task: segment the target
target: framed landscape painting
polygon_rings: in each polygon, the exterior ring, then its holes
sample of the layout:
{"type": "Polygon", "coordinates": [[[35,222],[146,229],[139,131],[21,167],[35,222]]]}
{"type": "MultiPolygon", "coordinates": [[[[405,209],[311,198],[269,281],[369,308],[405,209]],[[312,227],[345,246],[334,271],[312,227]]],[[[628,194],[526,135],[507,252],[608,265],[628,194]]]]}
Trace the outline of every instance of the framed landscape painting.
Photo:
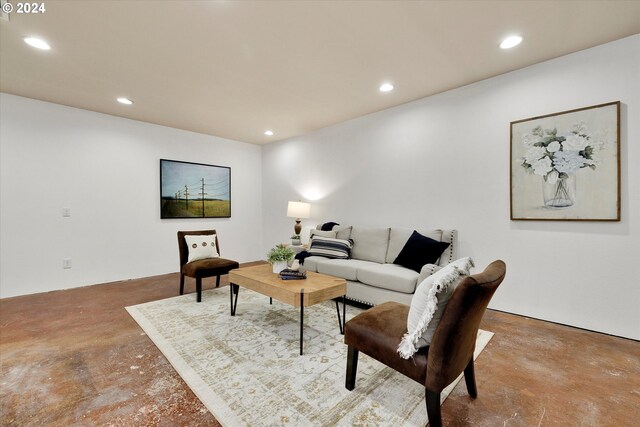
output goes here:
{"type": "Polygon", "coordinates": [[[231,214],[231,175],[229,167],[160,159],[160,164],[161,218],[229,218],[231,214]]]}
{"type": "Polygon", "coordinates": [[[512,220],[614,221],[620,221],[620,101],[511,122],[510,155],[510,204],[512,220]]]}

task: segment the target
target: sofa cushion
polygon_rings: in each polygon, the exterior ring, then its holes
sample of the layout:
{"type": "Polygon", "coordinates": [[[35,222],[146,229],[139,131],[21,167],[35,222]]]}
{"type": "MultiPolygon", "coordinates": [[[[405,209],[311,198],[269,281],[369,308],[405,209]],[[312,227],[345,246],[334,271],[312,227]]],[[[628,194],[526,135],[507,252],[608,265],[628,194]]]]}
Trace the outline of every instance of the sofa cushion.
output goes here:
{"type": "MultiPolygon", "coordinates": [[[[334,223],[333,227],[332,227],[331,231],[335,232],[338,234],[336,236],[332,236],[334,237],[347,240],[347,239],[351,238],[351,236],[352,226],[343,226],[334,223]]],[[[316,226],[315,230],[322,230],[322,227],[326,224],[320,224],[316,226]]]]}
{"type": "Polygon", "coordinates": [[[353,301],[362,303],[366,305],[373,306],[389,301],[395,301],[407,305],[407,313],[413,296],[413,294],[408,294],[397,292],[390,290],[367,285],[360,282],[347,280],[347,298],[353,301]]]}
{"type": "Polygon", "coordinates": [[[390,228],[365,228],[353,227],[351,231],[351,238],[353,242],[352,258],[380,263],[384,263],[387,252],[389,240],[390,228]]]}
{"type": "Polygon", "coordinates": [[[376,287],[404,293],[413,293],[416,288],[418,273],[414,271],[395,264],[387,264],[369,263],[358,268],[357,275],[357,280],[365,284],[376,287]]]}
{"type": "Polygon", "coordinates": [[[443,231],[438,229],[434,230],[422,229],[398,228],[390,228],[390,234],[389,245],[385,263],[393,263],[398,256],[410,237],[415,230],[422,235],[438,241],[443,241],[443,231]]]}
{"type": "Polygon", "coordinates": [[[419,273],[422,268],[425,264],[434,264],[449,245],[448,243],[437,241],[422,235],[415,230],[393,263],[398,264],[411,269],[419,273]]]}
{"type": "Polygon", "coordinates": [[[315,236],[334,238],[338,237],[337,236],[337,231],[324,231],[316,229],[310,229],[310,241],[315,236]]]}
{"type": "Polygon", "coordinates": [[[325,274],[346,279],[346,280],[355,281],[357,280],[357,273],[360,268],[369,265],[378,265],[368,261],[349,259],[323,259],[316,262],[318,273],[325,274]]]}
{"type": "Polygon", "coordinates": [[[323,260],[327,260],[328,259],[323,257],[317,256],[309,256],[304,258],[304,262],[301,265],[301,269],[304,271],[310,271],[317,272],[317,264],[323,260]]]}
{"type": "Polygon", "coordinates": [[[336,237],[340,239],[350,239],[351,237],[352,227],[350,226],[346,227],[340,226],[334,226],[333,231],[336,231],[337,233],[336,237]]]}
{"type": "Polygon", "coordinates": [[[350,256],[353,243],[351,240],[346,240],[324,237],[314,236],[310,243],[310,247],[308,251],[312,256],[320,256],[328,258],[344,259],[348,259],[350,256]]]}

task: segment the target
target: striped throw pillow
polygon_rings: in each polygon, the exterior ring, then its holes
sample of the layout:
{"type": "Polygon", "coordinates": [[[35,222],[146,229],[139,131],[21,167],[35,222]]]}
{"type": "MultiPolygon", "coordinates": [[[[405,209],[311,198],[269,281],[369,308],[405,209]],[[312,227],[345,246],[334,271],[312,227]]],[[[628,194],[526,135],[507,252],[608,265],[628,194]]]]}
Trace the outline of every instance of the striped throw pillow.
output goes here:
{"type": "Polygon", "coordinates": [[[314,236],[311,241],[310,247],[308,251],[310,255],[319,256],[336,259],[348,259],[350,256],[351,250],[353,246],[353,239],[346,240],[326,237],[314,236]]]}

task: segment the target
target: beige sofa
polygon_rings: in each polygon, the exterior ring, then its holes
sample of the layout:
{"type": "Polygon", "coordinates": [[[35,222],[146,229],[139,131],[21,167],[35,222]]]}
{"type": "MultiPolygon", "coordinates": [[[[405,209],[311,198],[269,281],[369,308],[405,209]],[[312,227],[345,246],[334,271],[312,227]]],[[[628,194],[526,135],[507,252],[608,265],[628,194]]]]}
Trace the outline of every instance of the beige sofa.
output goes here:
{"type": "Polygon", "coordinates": [[[395,301],[409,305],[417,285],[433,272],[436,265],[443,267],[457,258],[457,230],[426,230],[416,229],[418,233],[435,240],[449,243],[449,247],[445,250],[435,264],[424,264],[420,273],[393,263],[415,229],[405,228],[367,228],[354,226],[348,227],[336,227],[331,231],[336,231],[336,237],[340,239],[353,239],[353,247],[350,259],[331,259],[319,256],[310,256],[305,259],[302,269],[347,279],[347,298],[370,305],[375,305],[388,301],[395,301]]]}

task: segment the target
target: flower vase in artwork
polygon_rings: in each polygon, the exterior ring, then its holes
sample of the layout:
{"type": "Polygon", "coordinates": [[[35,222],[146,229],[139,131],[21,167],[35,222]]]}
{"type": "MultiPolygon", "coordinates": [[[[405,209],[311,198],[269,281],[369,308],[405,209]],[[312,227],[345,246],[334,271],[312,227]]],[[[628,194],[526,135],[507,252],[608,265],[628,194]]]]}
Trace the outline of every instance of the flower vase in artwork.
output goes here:
{"type": "Polygon", "coordinates": [[[529,133],[525,133],[522,137],[522,143],[527,148],[520,165],[529,173],[543,177],[543,198],[544,206],[550,208],[564,208],[575,205],[576,199],[576,180],[575,173],[581,169],[586,168],[593,170],[600,164],[599,154],[607,144],[605,137],[601,134],[588,132],[585,121],[573,124],[570,131],[559,133],[557,129],[544,129],[540,126],[536,126],[529,133]]]}
{"type": "Polygon", "coordinates": [[[542,180],[544,205],[550,208],[562,208],[571,206],[575,203],[576,183],[575,174],[571,173],[560,173],[554,183],[551,179],[546,179],[542,180]]]}

